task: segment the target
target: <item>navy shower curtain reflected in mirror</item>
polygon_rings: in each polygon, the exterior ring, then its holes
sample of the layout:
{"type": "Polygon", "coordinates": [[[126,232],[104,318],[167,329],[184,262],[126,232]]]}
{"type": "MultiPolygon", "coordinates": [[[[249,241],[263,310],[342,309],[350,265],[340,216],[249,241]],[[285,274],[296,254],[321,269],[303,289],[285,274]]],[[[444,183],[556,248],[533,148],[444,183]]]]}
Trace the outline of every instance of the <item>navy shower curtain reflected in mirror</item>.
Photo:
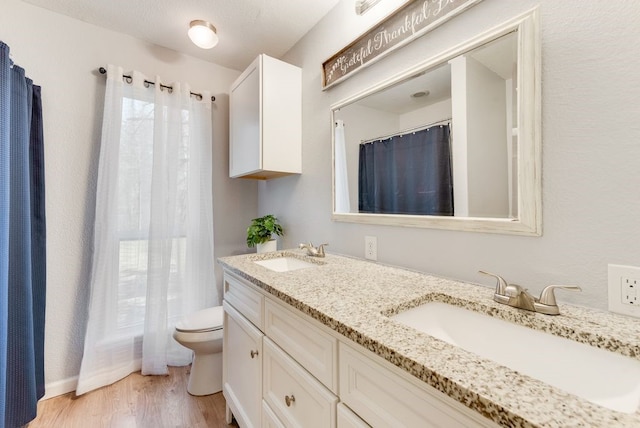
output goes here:
{"type": "Polygon", "coordinates": [[[37,400],[44,395],[44,328],[46,277],[44,173],[44,153],[40,87],[34,85],[30,79],[25,77],[25,71],[13,63],[9,56],[9,47],[0,40],[0,427],[11,428],[21,426],[36,417],[37,400]]]}
{"type": "Polygon", "coordinates": [[[451,216],[454,214],[453,197],[453,186],[450,141],[450,129],[448,125],[439,125],[418,131],[391,137],[384,140],[362,143],[359,149],[359,212],[366,213],[451,216]]]}

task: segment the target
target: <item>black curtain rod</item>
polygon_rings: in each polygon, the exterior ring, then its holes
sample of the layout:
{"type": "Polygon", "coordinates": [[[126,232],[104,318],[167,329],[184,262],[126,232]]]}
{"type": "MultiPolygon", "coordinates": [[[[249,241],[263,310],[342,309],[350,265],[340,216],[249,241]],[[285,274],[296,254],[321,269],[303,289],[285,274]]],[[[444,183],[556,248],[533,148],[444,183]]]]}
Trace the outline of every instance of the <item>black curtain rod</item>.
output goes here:
{"type": "MultiPolygon", "coordinates": [[[[202,94],[198,93],[190,92],[191,95],[195,96],[197,100],[202,100],[202,94]]],[[[128,75],[123,75],[123,78],[128,82],[126,83],[131,83],[132,81],[132,76],[128,75]]],[[[173,88],[172,86],[162,85],[164,84],[160,83],[160,87],[171,91],[173,88]]],[[[144,80],[145,86],[151,85],[155,85],[156,83],[152,81],[144,80]]],[[[101,67],[97,70],[102,74],[106,74],[107,70],[103,67],[101,67]]],[[[211,96],[211,102],[215,102],[216,99],[215,96],[211,96]]]]}
{"type": "Polygon", "coordinates": [[[366,140],[361,140],[361,144],[367,144],[372,142],[385,140],[393,137],[406,135],[410,133],[413,133],[427,129],[437,125],[442,125],[446,123],[450,123],[453,118],[448,118],[440,120],[424,125],[422,125],[412,128],[397,132],[396,133],[374,138],[366,140]]]}

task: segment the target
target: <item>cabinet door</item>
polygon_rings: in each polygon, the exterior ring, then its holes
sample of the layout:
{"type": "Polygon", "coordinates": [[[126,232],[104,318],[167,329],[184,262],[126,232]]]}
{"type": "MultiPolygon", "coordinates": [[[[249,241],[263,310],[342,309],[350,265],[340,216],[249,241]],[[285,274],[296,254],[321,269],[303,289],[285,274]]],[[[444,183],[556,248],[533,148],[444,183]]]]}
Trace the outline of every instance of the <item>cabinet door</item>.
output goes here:
{"type": "Polygon", "coordinates": [[[231,306],[227,302],[223,302],[224,310],[223,372],[224,380],[223,391],[227,404],[241,427],[248,428],[261,426],[262,357],[262,333],[231,306]]]}
{"type": "Polygon", "coordinates": [[[302,145],[302,108],[301,77],[302,73],[300,68],[262,54],[262,105],[261,120],[262,154],[262,168],[271,171],[278,171],[284,173],[301,173],[302,145]]]}
{"type": "Polygon", "coordinates": [[[262,169],[262,159],[260,110],[261,106],[259,56],[241,76],[231,89],[230,98],[230,177],[240,176],[262,169]]]}

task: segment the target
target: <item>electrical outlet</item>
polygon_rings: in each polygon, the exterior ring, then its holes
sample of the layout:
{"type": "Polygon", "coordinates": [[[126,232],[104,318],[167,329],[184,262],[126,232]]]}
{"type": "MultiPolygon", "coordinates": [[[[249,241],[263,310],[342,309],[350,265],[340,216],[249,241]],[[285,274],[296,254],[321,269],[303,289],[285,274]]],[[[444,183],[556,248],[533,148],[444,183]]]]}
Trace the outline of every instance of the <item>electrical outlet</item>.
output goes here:
{"type": "Polygon", "coordinates": [[[640,302],[638,299],[638,288],[640,288],[640,268],[631,266],[618,265],[608,264],[608,307],[610,311],[625,315],[628,315],[640,318],[640,302]]]}
{"type": "Polygon", "coordinates": [[[634,305],[638,305],[637,296],[637,289],[640,284],[640,280],[635,279],[627,277],[623,277],[621,280],[621,301],[623,304],[634,305]]]}
{"type": "Polygon", "coordinates": [[[365,236],[365,258],[371,260],[376,261],[377,259],[377,238],[373,236],[365,236]]]}

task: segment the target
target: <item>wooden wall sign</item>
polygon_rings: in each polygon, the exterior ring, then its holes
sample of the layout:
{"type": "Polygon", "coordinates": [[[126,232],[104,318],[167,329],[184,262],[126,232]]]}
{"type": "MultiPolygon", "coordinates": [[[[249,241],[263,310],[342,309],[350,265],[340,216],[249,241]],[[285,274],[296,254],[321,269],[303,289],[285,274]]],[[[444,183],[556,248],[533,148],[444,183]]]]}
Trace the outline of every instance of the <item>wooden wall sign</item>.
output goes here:
{"type": "Polygon", "coordinates": [[[482,0],[411,0],[354,41],[323,63],[322,78],[323,90],[338,83],[354,73],[375,62],[394,50],[408,43],[440,25],[475,4],[482,0]]]}

